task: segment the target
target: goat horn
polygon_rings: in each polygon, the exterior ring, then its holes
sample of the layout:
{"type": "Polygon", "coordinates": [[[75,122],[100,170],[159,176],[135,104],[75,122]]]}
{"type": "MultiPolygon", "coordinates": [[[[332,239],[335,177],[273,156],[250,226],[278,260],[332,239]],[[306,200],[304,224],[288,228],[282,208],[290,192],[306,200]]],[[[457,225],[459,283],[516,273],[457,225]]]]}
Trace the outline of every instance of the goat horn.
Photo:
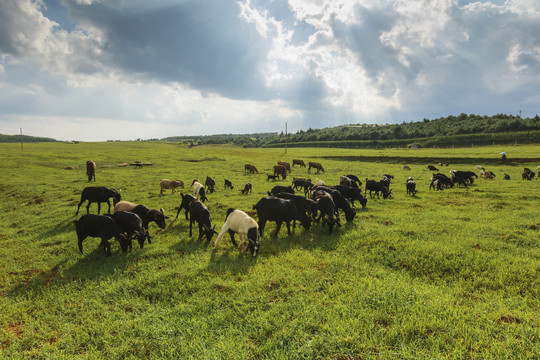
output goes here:
{"type": "Polygon", "coordinates": [[[160,212],[164,215],[165,215],[163,207],[162,209],[161,207],[160,212]]]}

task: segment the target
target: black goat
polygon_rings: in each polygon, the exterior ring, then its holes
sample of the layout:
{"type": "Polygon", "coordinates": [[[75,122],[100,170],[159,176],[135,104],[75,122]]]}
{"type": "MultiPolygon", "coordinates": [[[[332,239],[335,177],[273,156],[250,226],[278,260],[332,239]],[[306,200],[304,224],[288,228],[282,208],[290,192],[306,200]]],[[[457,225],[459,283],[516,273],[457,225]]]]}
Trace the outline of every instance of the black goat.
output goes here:
{"type": "Polygon", "coordinates": [[[345,176],[353,181],[354,182],[350,185],[354,188],[360,188],[362,185],[362,183],[358,177],[352,174],[350,174],[345,175],[345,176]]]}
{"type": "Polygon", "coordinates": [[[189,220],[188,216],[189,210],[189,206],[195,199],[196,201],[196,197],[190,194],[186,194],[180,193],[182,200],[181,204],[178,210],[176,215],[175,220],[178,218],[179,214],[182,209],[185,209],[185,216],[186,220],[189,220]]]}
{"type": "Polygon", "coordinates": [[[471,171],[461,171],[451,170],[450,172],[451,176],[452,174],[456,176],[457,177],[462,178],[466,181],[467,181],[471,184],[475,183],[474,182],[474,177],[478,178],[478,175],[475,173],[471,171]]]}
{"type": "Polygon", "coordinates": [[[128,243],[121,227],[109,216],[101,215],[85,214],[78,220],[74,220],[78,241],[78,247],[81,254],[83,251],[83,247],[82,243],[88,236],[101,238],[100,246],[104,246],[104,250],[109,257],[111,253],[111,245],[108,240],[114,237],[119,241],[122,251],[122,252],[126,252],[128,248],[128,243]]]}
{"type": "Polygon", "coordinates": [[[316,221],[319,222],[322,218],[322,224],[323,228],[327,223],[329,227],[329,233],[332,233],[333,229],[335,225],[341,226],[333,198],[330,194],[322,190],[317,190],[313,192],[313,198],[317,205],[320,215],[316,221]]]}
{"type": "Polygon", "coordinates": [[[316,186],[313,188],[314,192],[321,190],[326,192],[330,194],[333,200],[335,206],[336,214],[338,209],[342,209],[345,214],[346,221],[349,222],[353,221],[355,216],[356,210],[355,208],[352,208],[347,200],[337,189],[326,186],[316,186]]]}
{"type": "MultiPolygon", "coordinates": [[[[296,207],[298,212],[300,213],[300,217],[303,218],[304,216],[311,219],[317,215],[317,208],[316,204],[312,199],[308,199],[302,196],[284,192],[282,193],[278,193],[273,196],[283,199],[287,199],[292,201],[296,207]]],[[[295,228],[296,218],[293,222],[293,229],[295,228]]]]}
{"type": "Polygon", "coordinates": [[[439,171],[439,169],[432,165],[428,165],[428,169],[431,171],[439,171]]]}
{"type": "Polygon", "coordinates": [[[311,184],[311,179],[299,178],[293,178],[292,184],[291,184],[293,189],[296,190],[298,190],[298,188],[305,189],[305,185],[307,184],[311,184]]]}
{"type": "Polygon", "coordinates": [[[246,195],[250,193],[251,191],[252,193],[252,184],[253,183],[249,182],[245,184],[244,189],[241,190],[242,195],[246,195]]]}
{"type": "Polygon", "coordinates": [[[114,208],[114,212],[127,211],[132,212],[136,214],[141,218],[146,235],[149,243],[151,243],[151,238],[148,230],[148,226],[151,221],[155,222],[158,227],[162,229],[166,227],[165,219],[169,218],[165,214],[163,208],[159,210],[155,209],[150,209],[144,205],[139,205],[131,203],[126,201],[122,201],[117,204],[114,208]]]}
{"type": "Polygon", "coordinates": [[[224,189],[230,188],[229,189],[233,190],[234,188],[231,181],[227,179],[225,179],[224,185],[224,189]]]}
{"type": "Polygon", "coordinates": [[[367,204],[367,198],[363,197],[359,189],[354,187],[350,187],[341,185],[337,185],[333,187],[340,192],[347,200],[351,202],[351,203],[354,208],[354,202],[355,200],[359,201],[363,209],[364,208],[365,208],[367,204]]]}
{"type": "Polygon", "coordinates": [[[447,187],[454,187],[454,184],[451,178],[450,178],[444,174],[440,173],[436,173],[435,175],[434,173],[432,179],[437,179],[443,185],[447,187]]]}
{"type": "Polygon", "coordinates": [[[120,227],[126,235],[128,244],[130,249],[132,248],[131,240],[133,235],[137,235],[136,236],[141,249],[143,248],[146,237],[146,232],[143,227],[143,222],[141,218],[136,214],[132,212],[122,211],[111,214],[105,214],[112,218],[120,227]]]}
{"type": "Polygon", "coordinates": [[[102,202],[106,202],[108,205],[108,212],[110,212],[111,205],[109,199],[112,198],[113,200],[113,206],[117,204],[121,199],[121,195],[117,190],[113,189],[109,189],[105,187],[87,187],[83,189],[81,195],[81,199],[78,205],[77,210],[75,215],[78,215],[79,209],[83,202],[88,201],[86,208],[87,210],[87,215],[89,212],[89,208],[92,202],[98,202],[98,215],[100,212],[100,206],[102,202]]]}
{"type": "Polygon", "coordinates": [[[293,201],[272,196],[266,196],[259,200],[252,208],[258,212],[259,222],[258,221],[260,235],[263,236],[264,228],[267,221],[276,221],[276,229],[275,236],[277,236],[283,222],[285,222],[287,227],[288,235],[291,235],[290,223],[294,220],[299,220],[304,228],[309,229],[311,222],[309,218],[302,216],[302,211],[298,211],[297,207],[293,201]]]}
{"type": "Polygon", "coordinates": [[[366,184],[365,182],[366,187],[365,194],[369,190],[370,197],[373,197],[372,192],[374,192],[378,199],[379,197],[379,192],[383,194],[383,199],[387,199],[390,194],[390,191],[388,187],[383,183],[375,180],[372,180],[366,179],[366,184]]]}
{"type": "Polygon", "coordinates": [[[268,193],[269,196],[274,196],[279,193],[286,193],[295,194],[295,192],[292,187],[293,186],[287,186],[275,185],[268,193]]]}
{"type": "Polygon", "coordinates": [[[213,235],[218,233],[212,228],[211,221],[211,217],[210,213],[208,209],[203,203],[198,200],[196,200],[190,203],[189,209],[190,215],[189,236],[192,237],[192,226],[193,222],[198,222],[199,234],[198,240],[201,240],[203,236],[206,236],[208,242],[210,241],[213,235]]]}
{"type": "Polygon", "coordinates": [[[412,178],[413,177],[409,177],[406,182],[406,187],[407,195],[410,195],[415,196],[416,192],[416,184],[412,178]]]}

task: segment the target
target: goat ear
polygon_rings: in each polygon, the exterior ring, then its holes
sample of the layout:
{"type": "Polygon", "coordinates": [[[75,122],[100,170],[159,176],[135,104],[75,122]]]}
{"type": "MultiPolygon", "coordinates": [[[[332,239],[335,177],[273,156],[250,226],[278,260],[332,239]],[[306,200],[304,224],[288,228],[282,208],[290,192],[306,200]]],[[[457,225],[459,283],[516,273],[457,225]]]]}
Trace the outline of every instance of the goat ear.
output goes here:
{"type": "Polygon", "coordinates": [[[161,214],[165,215],[164,210],[162,207],[160,210],[161,214]]]}

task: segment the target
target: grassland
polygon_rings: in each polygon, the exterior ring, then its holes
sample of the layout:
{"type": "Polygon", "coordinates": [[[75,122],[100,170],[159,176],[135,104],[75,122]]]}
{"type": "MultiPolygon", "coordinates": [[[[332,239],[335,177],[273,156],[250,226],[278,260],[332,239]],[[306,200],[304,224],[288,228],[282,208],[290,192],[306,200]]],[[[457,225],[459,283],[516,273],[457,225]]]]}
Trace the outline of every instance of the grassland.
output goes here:
{"type": "MultiPolygon", "coordinates": [[[[386,150],[306,149],[249,149],[227,146],[185,148],[173,143],[123,143],[25,144],[23,152],[18,144],[0,144],[0,301],[0,358],[144,358],[207,359],[312,358],[339,359],[465,358],[530,359],[540,357],[540,270],[539,227],[540,181],[521,181],[520,173],[524,165],[535,169],[539,162],[512,163],[512,158],[539,159],[540,146],[482,147],[463,149],[390,149],[386,150]],[[212,175],[218,183],[218,192],[209,195],[208,207],[219,230],[228,206],[247,210],[276,183],[267,182],[265,174],[244,175],[243,164],[254,163],[262,174],[268,172],[277,160],[321,160],[327,172],[317,176],[329,184],[337,183],[340,174],[353,173],[362,179],[394,174],[393,199],[370,199],[366,209],[359,209],[355,220],[332,233],[316,225],[308,232],[298,227],[290,238],[283,227],[277,239],[270,236],[275,225],[268,225],[257,259],[234,248],[226,236],[219,249],[188,235],[188,224],[182,215],[173,222],[180,199],[179,194],[159,196],[159,179],[168,178],[190,181],[212,175]],[[78,252],[73,222],[81,190],[87,185],[84,164],[90,158],[97,163],[96,185],[121,188],[123,199],[162,209],[172,217],[164,231],[151,224],[154,242],[123,255],[115,242],[112,257],[105,257],[94,238],[85,239],[83,255],[78,252]],[[479,159],[497,159],[501,151],[508,152],[509,162],[482,164],[498,176],[492,181],[479,180],[470,187],[429,192],[428,163],[450,162],[448,169],[473,170],[479,159]],[[420,191],[416,197],[406,196],[404,182],[411,175],[420,191]],[[142,169],[114,165],[137,160],[155,163],[142,169]],[[242,197],[238,189],[249,180],[253,182],[254,194],[242,197]],[[236,185],[234,192],[221,189],[226,177],[236,185]],[[406,162],[413,168],[408,172],[401,169],[406,162]],[[511,181],[501,180],[504,173],[510,174],[511,181]],[[371,161],[351,161],[365,156],[371,161]]],[[[306,169],[293,168],[293,176],[308,176],[306,169]]]]}

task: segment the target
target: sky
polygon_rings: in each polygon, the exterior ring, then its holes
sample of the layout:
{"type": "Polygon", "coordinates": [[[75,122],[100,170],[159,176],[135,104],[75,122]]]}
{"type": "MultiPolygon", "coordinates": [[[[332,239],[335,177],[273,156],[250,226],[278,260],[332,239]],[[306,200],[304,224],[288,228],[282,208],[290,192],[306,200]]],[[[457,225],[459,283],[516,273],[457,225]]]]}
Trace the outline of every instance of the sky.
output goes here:
{"type": "Polygon", "coordinates": [[[480,1],[450,0],[45,0],[0,0],[0,133],[12,135],[20,133],[64,140],[95,141],[149,139],[177,136],[267,132],[295,131],[337,126],[343,124],[386,124],[418,121],[461,114],[492,115],[502,113],[532,117],[540,113],[540,0],[502,0],[480,1]]]}

